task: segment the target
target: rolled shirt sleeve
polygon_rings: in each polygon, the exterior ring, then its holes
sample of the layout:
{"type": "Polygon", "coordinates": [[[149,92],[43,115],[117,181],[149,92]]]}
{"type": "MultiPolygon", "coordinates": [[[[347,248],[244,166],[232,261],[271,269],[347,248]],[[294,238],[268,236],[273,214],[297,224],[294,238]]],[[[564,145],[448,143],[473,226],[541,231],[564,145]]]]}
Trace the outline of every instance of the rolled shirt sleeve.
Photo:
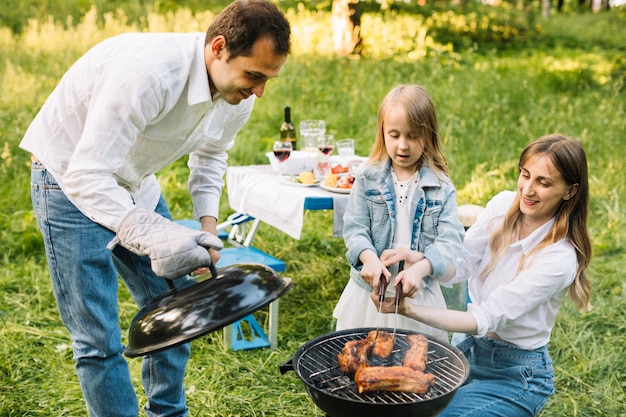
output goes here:
{"type": "Polygon", "coordinates": [[[220,124],[222,128],[218,140],[213,141],[209,146],[203,147],[191,153],[188,162],[190,173],[188,184],[188,188],[192,197],[194,218],[199,219],[204,216],[210,216],[218,218],[219,210],[219,203],[224,183],[224,177],[227,166],[227,151],[231,149],[234,144],[235,137],[240,128],[247,122],[253,108],[254,95],[237,107],[226,108],[219,112],[221,119],[220,124]]]}

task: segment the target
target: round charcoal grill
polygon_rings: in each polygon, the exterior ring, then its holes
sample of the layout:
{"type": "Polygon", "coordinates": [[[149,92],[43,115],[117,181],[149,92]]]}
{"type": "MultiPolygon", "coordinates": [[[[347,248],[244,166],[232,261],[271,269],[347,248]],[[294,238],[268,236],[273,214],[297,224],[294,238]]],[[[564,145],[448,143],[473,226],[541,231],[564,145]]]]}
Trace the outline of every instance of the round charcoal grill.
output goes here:
{"type": "MultiPolygon", "coordinates": [[[[300,347],[292,359],[280,367],[282,373],[293,369],[304,383],[306,388],[316,405],[331,417],[372,416],[400,417],[435,416],[447,405],[456,391],[467,379],[469,372],[469,364],[460,350],[450,344],[428,336],[428,361],[426,371],[435,375],[435,385],[425,394],[420,394],[405,392],[389,392],[381,391],[359,394],[352,375],[346,374],[339,369],[337,356],[349,340],[365,339],[371,328],[345,330],[324,335],[310,341],[300,347]]],[[[370,355],[369,366],[386,366],[401,365],[401,360],[409,346],[405,336],[419,332],[397,329],[395,339],[394,348],[390,357],[384,360],[370,355]]],[[[393,329],[380,329],[393,333],[393,329]]]]}

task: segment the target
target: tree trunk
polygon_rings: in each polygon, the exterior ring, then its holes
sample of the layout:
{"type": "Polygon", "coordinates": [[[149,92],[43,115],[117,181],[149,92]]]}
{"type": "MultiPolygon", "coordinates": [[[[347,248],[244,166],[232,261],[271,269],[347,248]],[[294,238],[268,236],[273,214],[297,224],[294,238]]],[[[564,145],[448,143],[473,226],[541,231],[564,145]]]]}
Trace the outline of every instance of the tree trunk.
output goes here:
{"type": "Polygon", "coordinates": [[[551,0],[541,0],[541,11],[542,17],[547,18],[551,17],[550,16],[551,2],[551,0]]]}
{"type": "Polygon", "coordinates": [[[359,0],[333,0],[331,14],[331,24],[333,35],[333,42],[335,52],[342,55],[358,55],[361,53],[362,45],[360,34],[361,22],[361,16],[359,0]]]}

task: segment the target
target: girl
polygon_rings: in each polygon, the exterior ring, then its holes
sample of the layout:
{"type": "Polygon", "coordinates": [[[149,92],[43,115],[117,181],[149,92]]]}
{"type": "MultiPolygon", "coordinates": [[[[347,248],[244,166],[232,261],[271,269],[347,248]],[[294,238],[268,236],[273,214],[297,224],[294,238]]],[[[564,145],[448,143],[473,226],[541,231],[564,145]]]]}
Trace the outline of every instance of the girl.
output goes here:
{"type": "MultiPolygon", "coordinates": [[[[589,308],[591,285],[585,271],[591,259],[591,245],[587,228],[588,196],[588,176],[585,152],[578,141],[555,134],[540,138],[523,150],[520,161],[517,192],[505,191],[495,196],[468,231],[461,256],[449,271],[450,282],[459,282],[467,278],[471,301],[466,312],[439,309],[401,300],[399,311],[406,316],[447,331],[470,333],[464,338],[453,338],[470,360],[470,374],[466,385],[460,388],[440,417],[463,416],[505,416],[509,417],[537,415],[554,391],[554,371],[547,347],[558,310],[567,292],[581,311],[589,308]]],[[[384,302],[385,312],[396,311],[391,302],[384,302]]]]}
{"type": "Polygon", "coordinates": [[[439,142],[436,111],[429,95],[422,87],[415,85],[399,85],[391,90],[382,102],[379,110],[376,139],[366,165],[357,175],[346,207],[343,234],[347,249],[346,256],[351,265],[350,279],[342,294],[333,314],[337,321],[337,331],[348,328],[381,326],[402,328],[423,332],[447,341],[447,333],[406,317],[399,316],[396,324],[395,318],[381,315],[369,299],[369,294],[378,284],[382,274],[389,283],[402,278],[405,284],[405,290],[414,303],[445,308],[445,302],[438,281],[460,252],[464,230],[457,216],[456,191],[448,176],[448,167],[439,142]],[[413,266],[409,269],[398,271],[401,260],[413,266]],[[390,260],[388,252],[393,249],[394,258],[390,260]]]}

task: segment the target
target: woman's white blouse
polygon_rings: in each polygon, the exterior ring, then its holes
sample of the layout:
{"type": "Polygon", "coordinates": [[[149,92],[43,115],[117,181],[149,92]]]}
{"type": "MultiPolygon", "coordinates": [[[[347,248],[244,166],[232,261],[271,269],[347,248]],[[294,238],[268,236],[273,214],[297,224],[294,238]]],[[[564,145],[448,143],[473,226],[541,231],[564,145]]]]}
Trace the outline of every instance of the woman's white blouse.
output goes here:
{"type": "Polygon", "coordinates": [[[518,270],[521,257],[528,256],[547,234],[555,219],[551,220],[524,239],[513,242],[495,268],[482,282],[480,273],[492,258],[488,245],[489,236],[502,219],[514,201],[515,193],[507,190],[498,194],[492,199],[465,236],[462,254],[455,264],[456,271],[455,276],[450,283],[461,282],[468,278],[468,288],[471,301],[467,309],[474,317],[477,323],[477,335],[481,337],[489,333],[495,333],[504,340],[526,349],[534,349],[548,344],[557,313],[570,285],[574,280],[578,264],[575,250],[567,239],[561,240],[545,248],[526,260],[526,265],[522,270],[518,270]]]}

